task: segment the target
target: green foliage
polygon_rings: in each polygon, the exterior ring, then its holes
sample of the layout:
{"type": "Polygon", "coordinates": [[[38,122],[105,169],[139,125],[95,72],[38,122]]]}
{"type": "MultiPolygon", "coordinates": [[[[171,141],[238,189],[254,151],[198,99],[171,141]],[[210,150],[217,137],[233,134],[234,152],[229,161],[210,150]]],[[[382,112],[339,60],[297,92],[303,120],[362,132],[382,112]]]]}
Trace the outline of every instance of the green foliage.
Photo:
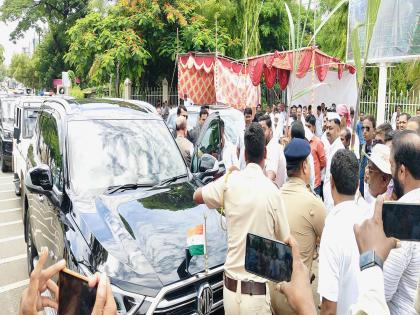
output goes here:
{"type": "Polygon", "coordinates": [[[28,87],[37,87],[36,77],[34,75],[35,70],[34,65],[31,59],[28,55],[24,53],[16,54],[12,55],[11,63],[8,69],[8,75],[28,87]]]}
{"type": "Polygon", "coordinates": [[[78,85],[73,86],[70,90],[70,95],[76,98],[76,99],[80,99],[84,98],[84,94],[83,92],[78,85]]]}
{"type": "MultiPolygon", "coordinates": [[[[348,4],[345,3],[331,16],[316,36],[316,45],[327,54],[344,60],[346,55],[347,35],[348,4]]],[[[322,0],[320,3],[320,7],[317,13],[317,25],[322,24],[322,17],[330,13],[340,1],[338,0],[322,0]]]]}
{"type": "Polygon", "coordinates": [[[17,26],[13,32],[10,35],[13,40],[20,38],[28,30],[32,28],[39,29],[38,22],[47,23],[51,31],[55,33],[70,26],[78,19],[84,16],[87,12],[87,5],[86,1],[74,0],[59,1],[53,0],[42,0],[38,1],[28,0],[4,0],[0,8],[0,19],[4,22],[17,22],[17,26]]]}

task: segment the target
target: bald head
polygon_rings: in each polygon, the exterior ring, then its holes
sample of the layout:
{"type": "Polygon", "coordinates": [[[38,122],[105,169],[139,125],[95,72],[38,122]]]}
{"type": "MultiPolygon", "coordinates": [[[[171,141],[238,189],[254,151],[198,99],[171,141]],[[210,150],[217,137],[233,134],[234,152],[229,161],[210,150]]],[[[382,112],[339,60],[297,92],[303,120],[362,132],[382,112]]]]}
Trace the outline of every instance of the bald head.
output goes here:
{"type": "Polygon", "coordinates": [[[408,122],[407,125],[406,129],[409,130],[415,131],[419,136],[420,134],[420,116],[413,116],[415,117],[411,117],[408,122]]]}

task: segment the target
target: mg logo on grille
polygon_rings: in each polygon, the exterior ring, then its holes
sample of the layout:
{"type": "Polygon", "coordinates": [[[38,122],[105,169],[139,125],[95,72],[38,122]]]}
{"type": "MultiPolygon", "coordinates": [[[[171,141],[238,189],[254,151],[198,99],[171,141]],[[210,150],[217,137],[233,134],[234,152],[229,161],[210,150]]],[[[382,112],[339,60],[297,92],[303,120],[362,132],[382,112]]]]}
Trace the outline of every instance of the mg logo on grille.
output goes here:
{"type": "Polygon", "coordinates": [[[199,315],[207,315],[211,313],[213,302],[213,293],[212,289],[208,283],[203,283],[199,288],[197,298],[197,311],[199,315]]]}

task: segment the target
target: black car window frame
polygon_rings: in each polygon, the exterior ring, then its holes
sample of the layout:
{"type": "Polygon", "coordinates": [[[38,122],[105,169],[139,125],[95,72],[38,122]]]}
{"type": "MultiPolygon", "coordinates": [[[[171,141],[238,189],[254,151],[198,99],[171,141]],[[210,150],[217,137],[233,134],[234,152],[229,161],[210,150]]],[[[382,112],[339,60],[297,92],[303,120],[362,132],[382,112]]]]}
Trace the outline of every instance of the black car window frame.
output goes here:
{"type": "Polygon", "coordinates": [[[191,165],[191,169],[192,173],[198,173],[200,164],[200,157],[206,153],[212,155],[216,158],[218,158],[220,149],[220,120],[218,116],[210,121],[207,127],[196,145],[193,156],[191,165]],[[203,143],[204,141],[209,143],[203,143]]]}
{"type": "Polygon", "coordinates": [[[63,192],[64,187],[63,164],[62,155],[60,145],[60,135],[58,128],[57,118],[49,112],[44,111],[40,113],[38,126],[37,153],[41,163],[48,165],[50,168],[52,176],[53,185],[59,192],[63,192]]]}

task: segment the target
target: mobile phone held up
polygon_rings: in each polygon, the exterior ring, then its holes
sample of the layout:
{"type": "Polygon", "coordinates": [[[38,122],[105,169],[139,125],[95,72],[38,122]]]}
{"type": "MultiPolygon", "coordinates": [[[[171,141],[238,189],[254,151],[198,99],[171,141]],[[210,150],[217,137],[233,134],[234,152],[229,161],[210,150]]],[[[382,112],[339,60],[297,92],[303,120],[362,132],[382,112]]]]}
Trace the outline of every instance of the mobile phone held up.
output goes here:
{"type": "Polygon", "coordinates": [[[282,242],[262,237],[254,234],[248,233],[246,243],[245,266],[246,271],[274,282],[290,281],[291,279],[293,259],[292,258],[292,252],[290,246],[282,242]]]}
{"type": "Polygon", "coordinates": [[[96,287],[92,288],[88,287],[88,279],[84,276],[66,268],[59,273],[59,302],[58,315],[91,315],[96,299],[96,287]]]}
{"type": "Polygon", "coordinates": [[[393,237],[405,241],[420,241],[420,204],[392,202],[385,202],[383,205],[382,215],[384,231],[387,237],[393,237]]]}

